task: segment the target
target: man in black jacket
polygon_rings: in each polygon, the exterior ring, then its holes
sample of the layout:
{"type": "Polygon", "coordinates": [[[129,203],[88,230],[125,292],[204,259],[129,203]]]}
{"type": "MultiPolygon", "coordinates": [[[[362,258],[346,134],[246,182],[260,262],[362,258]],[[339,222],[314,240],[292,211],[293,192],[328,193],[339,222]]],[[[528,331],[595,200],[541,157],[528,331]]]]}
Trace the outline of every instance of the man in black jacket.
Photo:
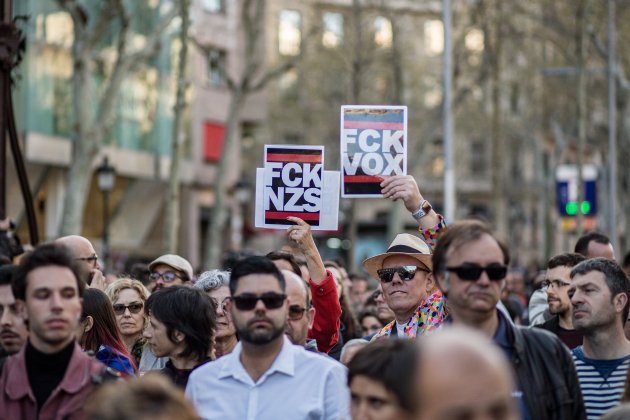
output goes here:
{"type": "Polygon", "coordinates": [[[478,221],[464,221],[453,224],[439,239],[433,255],[434,274],[447,298],[447,305],[453,324],[469,326],[492,338],[510,360],[517,379],[517,388],[513,394],[517,398],[522,419],[586,419],[584,404],[571,354],[555,335],[539,329],[526,329],[512,325],[496,308],[506,276],[509,259],[508,250],[494,237],[490,227],[478,221]]]}

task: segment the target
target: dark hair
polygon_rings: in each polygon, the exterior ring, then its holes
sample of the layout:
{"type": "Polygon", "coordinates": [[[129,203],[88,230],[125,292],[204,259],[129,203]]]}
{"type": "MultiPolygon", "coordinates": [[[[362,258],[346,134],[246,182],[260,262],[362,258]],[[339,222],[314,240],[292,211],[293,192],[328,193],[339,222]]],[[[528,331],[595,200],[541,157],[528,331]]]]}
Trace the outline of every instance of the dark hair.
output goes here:
{"type": "Polygon", "coordinates": [[[142,263],[134,263],[131,267],[129,273],[130,277],[139,281],[145,286],[149,285],[151,282],[150,275],[150,271],[148,268],[148,264],[142,263]]]}
{"type": "Polygon", "coordinates": [[[581,236],[577,241],[575,247],[574,252],[581,254],[588,257],[588,246],[591,241],[602,244],[606,245],[610,244],[609,238],[605,235],[600,232],[592,231],[581,236]]]}
{"type": "Polygon", "coordinates": [[[85,289],[85,282],[81,279],[73,258],[66,247],[58,244],[44,244],[37,247],[31,252],[23,257],[20,263],[15,270],[12,282],[12,289],[15,299],[26,300],[27,276],[30,272],[38,268],[49,266],[58,266],[67,268],[71,270],[76,280],[79,297],[82,297],[85,289]]]}
{"type": "Polygon", "coordinates": [[[547,264],[547,269],[552,269],[558,267],[573,267],[587,259],[584,255],[577,253],[564,253],[557,255],[550,258],[547,264]]]}
{"type": "Polygon", "coordinates": [[[213,342],[216,329],[216,309],[209,296],[199,289],[186,286],[173,286],[161,289],[151,294],[145,303],[145,313],[155,318],[165,325],[168,337],[172,342],[176,342],[175,334],[177,330],[185,335],[186,348],[179,356],[188,357],[193,355],[200,361],[204,361],[208,358],[213,342]]]}
{"type": "Polygon", "coordinates": [[[358,316],[358,321],[361,326],[364,319],[370,317],[372,317],[376,318],[383,326],[383,323],[381,319],[380,319],[375,311],[368,309],[364,309],[366,310],[361,311],[358,316]]]}
{"type": "Polygon", "coordinates": [[[296,274],[301,277],[302,276],[302,272],[298,263],[296,259],[293,254],[283,251],[274,251],[267,254],[266,257],[273,261],[282,260],[286,261],[291,265],[291,270],[296,274]]]}
{"type": "Polygon", "coordinates": [[[348,385],[350,386],[354,378],[358,376],[363,376],[380,383],[389,391],[395,395],[401,408],[409,412],[414,412],[415,406],[413,392],[413,380],[418,360],[416,346],[414,341],[395,338],[380,340],[369,344],[358,351],[348,364],[348,385]]]}
{"type": "Polygon", "coordinates": [[[486,234],[490,236],[496,240],[504,256],[503,261],[504,265],[509,265],[510,258],[509,251],[506,245],[495,236],[491,227],[486,223],[476,220],[469,219],[454,223],[448,227],[448,230],[439,237],[437,245],[433,252],[432,263],[435,274],[445,271],[447,263],[447,254],[452,247],[454,249],[470,242],[477,240],[486,234]]]}
{"type": "Polygon", "coordinates": [[[630,308],[630,280],[618,263],[614,261],[599,257],[599,258],[588,259],[580,263],[573,268],[570,274],[571,278],[577,275],[583,275],[592,271],[597,271],[603,274],[608,287],[611,293],[611,299],[621,293],[625,293],[628,299],[626,304],[622,313],[622,321],[624,325],[628,317],[628,313],[630,308]]]}
{"type": "Polygon", "coordinates": [[[87,288],[84,293],[83,298],[83,308],[80,320],[84,321],[89,315],[93,320],[93,325],[91,329],[83,334],[80,344],[84,350],[89,351],[97,352],[102,344],[109,347],[122,355],[127,357],[136,371],[137,367],[128,351],[120,333],[116,320],[111,301],[103,291],[93,288],[87,288]]]}
{"type": "Polygon", "coordinates": [[[277,278],[281,289],[284,292],[286,288],[285,280],[279,269],[276,266],[268,257],[252,256],[240,260],[235,266],[231,273],[230,283],[229,286],[231,295],[234,296],[236,289],[241,278],[251,274],[268,274],[277,278]]]}
{"type": "MultiPolygon", "coordinates": [[[[343,326],[342,331],[344,342],[346,342],[354,338],[358,338],[362,336],[361,328],[358,321],[351,304],[350,303],[348,298],[344,292],[343,284],[342,282],[341,293],[339,300],[342,311],[342,314],[340,320],[343,326]]],[[[325,260],[324,263],[325,268],[335,268],[341,273],[342,266],[341,266],[334,260],[325,260]]],[[[339,279],[340,283],[343,279],[339,279]]]]}
{"type": "Polygon", "coordinates": [[[626,253],[623,259],[622,266],[622,267],[626,268],[630,266],[630,251],[626,253]]]}
{"type": "Polygon", "coordinates": [[[13,275],[16,267],[13,265],[3,265],[1,266],[0,267],[0,286],[11,285],[13,275]]]}

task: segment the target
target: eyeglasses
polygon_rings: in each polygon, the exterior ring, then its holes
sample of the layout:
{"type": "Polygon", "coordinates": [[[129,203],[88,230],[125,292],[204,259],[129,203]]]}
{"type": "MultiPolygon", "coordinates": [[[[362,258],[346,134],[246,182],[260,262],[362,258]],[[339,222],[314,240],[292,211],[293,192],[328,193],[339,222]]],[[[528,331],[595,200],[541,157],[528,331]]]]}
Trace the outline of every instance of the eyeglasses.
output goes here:
{"type": "Polygon", "coordinates": [[[231,297],[227,296],[229,297],[226,297],[219,302],[216,298],[211,297],[209,298],[213,303],[216,309],[217,308],[221,308],[221,310],[225,311],[227,303],[231,300],[231,297]]]}
{"type": "Polygon", "coordinates": [[[97,254],[93,254],[92,256],[88,257],[75,258],[77,259],[75,260],[85,261],[89,263],[89,264],[96,265],[98,258],[97,254]]]}
{"type": "Polygon", "coordinates": [[[303,318],[305,311],[306,313],[306,308],[298,306],[299,305],[291,305],[290,307],[289,305],[288,316],[289,320],[297,321],[303,318]]]}
{"type": "Polygon", "coordinates": [[[427,269],[411,265],[403,266],[391,268],[385,268],[377,270],[377,274],[381,282],[388,283],[392,281],[394,274],[398,273],[399,277],[404,281],[409,281],[413,279],[417,271],[431,272],[427,269]]]}
{"type": "Polygon", "coordinates": [[[161,278],[162,278],[164,282],[169,283],[173,282],[177,278],[181,279],[181,276],[179,276],[175,273],[171,271],[167,271],[163,273],[153,272],[149,276],[151,280],[156,281],[161,278]]]}
{"type": "Polygon", "coordinates": [[[136,314],[140,313],[143,309],[144,305],[142,302],[133,302],[127,305],[121,304],[114,304],[113,307],[114,313],[117,315],[123,315],[127,309],[128,309],[131,314],[136,314]]]}
{"type": "Polygon", "coordinates": [[[552,286],[556,289],[561,289],[559,288],[567,287],[571,285],[571,283],[564,282],[558,279],[553,279],[555,280],[544,280],[542,283],[542,287],[545,289],[550,288],[548,287],[552,286]]]}
{"type": "Polygon", "coordinates": [[[468,281],[476,281],[480,278],[481,274],[485,271],[490,281],[499,281],[504,279],[507,274],[507,266],[497,264],[484,267],[473,264],[468,264],[455,267],[446,267],[447,271],[456,273],[461,280],[468,281]]]}
{"type": "Polygon", "coordinates": [[[240,310],[248,311],[254,309],[257,304],[258,300],[261,300],[267,309],[277,309],[281,307],[286,299],[286,295],[270,292],[258,296],[248,293],[244,293],[238,296],[234,296],[231,298],[236,308],[240,310]]]}

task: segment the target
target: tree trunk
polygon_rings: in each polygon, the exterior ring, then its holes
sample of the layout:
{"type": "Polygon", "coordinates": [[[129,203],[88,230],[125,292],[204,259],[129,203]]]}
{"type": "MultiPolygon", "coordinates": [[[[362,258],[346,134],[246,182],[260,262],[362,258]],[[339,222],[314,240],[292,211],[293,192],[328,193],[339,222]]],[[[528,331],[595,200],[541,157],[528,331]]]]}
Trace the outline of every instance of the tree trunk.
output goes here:
{"type": "Polygon", "coordinates": [[[186,105],[185,95],[188,82],[186,74],[186,69],[188,53],[188,31],[190,24],[189,8],[190,0],[179,0],[181,22],[180,35],[180,45],[178,69],[176,98],[174,106],[174,118],[171,145],[171,163],[167,193],[165,199],[164,247],[164,252],[173,254],[177,252],[178,244],[178,235],[180,223],[180,165],[182,157],[182,147],[185,140],[185,132],[183,126],[183,115],[186,105]]]}
{"type": "Polygon", "coordinates": [[[217,174],[214,186],[214,192],[215,198],[212,216],[207,231],[203,262],[204,269],[209,269],[220,268],[220,256],[223,240],[222,233],[225,223],[225,199],[226,191],[225,181],[226,173],[232,152],[235,135],[240,116],[241,108],[245,98],[245,92],[240,84],[232,92],[227,122],[227,127],[225,135],[223,148],[217,170],[217,174]]]}
{"type": "Polygon", "coordinates": [[[494,38],[491,74],[492,98],[492,109],[491,132],[492,145],[491,152],[493,165],[492,170],[492,199],[494,223],[498,231],[505,235],[507,231],[506,201],[504,184],[505,172],[505,166],[501,163],[506,160],[504,142],[502,131],[501,110],[501,91],[502,27],[502,0],[496,0],[495,5],[495,13],[493,25],[494,38]]]}

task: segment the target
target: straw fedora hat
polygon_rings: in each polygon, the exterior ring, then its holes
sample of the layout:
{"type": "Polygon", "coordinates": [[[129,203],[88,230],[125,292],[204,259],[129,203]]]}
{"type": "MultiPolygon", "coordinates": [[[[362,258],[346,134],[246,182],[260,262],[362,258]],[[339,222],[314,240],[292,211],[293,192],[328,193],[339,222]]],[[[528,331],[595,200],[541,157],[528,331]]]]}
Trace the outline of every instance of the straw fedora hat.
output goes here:
{"type": "Polygon", "coordinates": [[[405,233],[398,234],[390,245],[386,252],[366,259],[363,263],[363,266],[373,278],[378,279],[377,270],[382,268],[383,261],[390,256],[399,255],[405,255],[413,258],[417,260],[424,266],[432,271],[431,251],[427,244],[421,239],[414,235],[405,233]]]}

